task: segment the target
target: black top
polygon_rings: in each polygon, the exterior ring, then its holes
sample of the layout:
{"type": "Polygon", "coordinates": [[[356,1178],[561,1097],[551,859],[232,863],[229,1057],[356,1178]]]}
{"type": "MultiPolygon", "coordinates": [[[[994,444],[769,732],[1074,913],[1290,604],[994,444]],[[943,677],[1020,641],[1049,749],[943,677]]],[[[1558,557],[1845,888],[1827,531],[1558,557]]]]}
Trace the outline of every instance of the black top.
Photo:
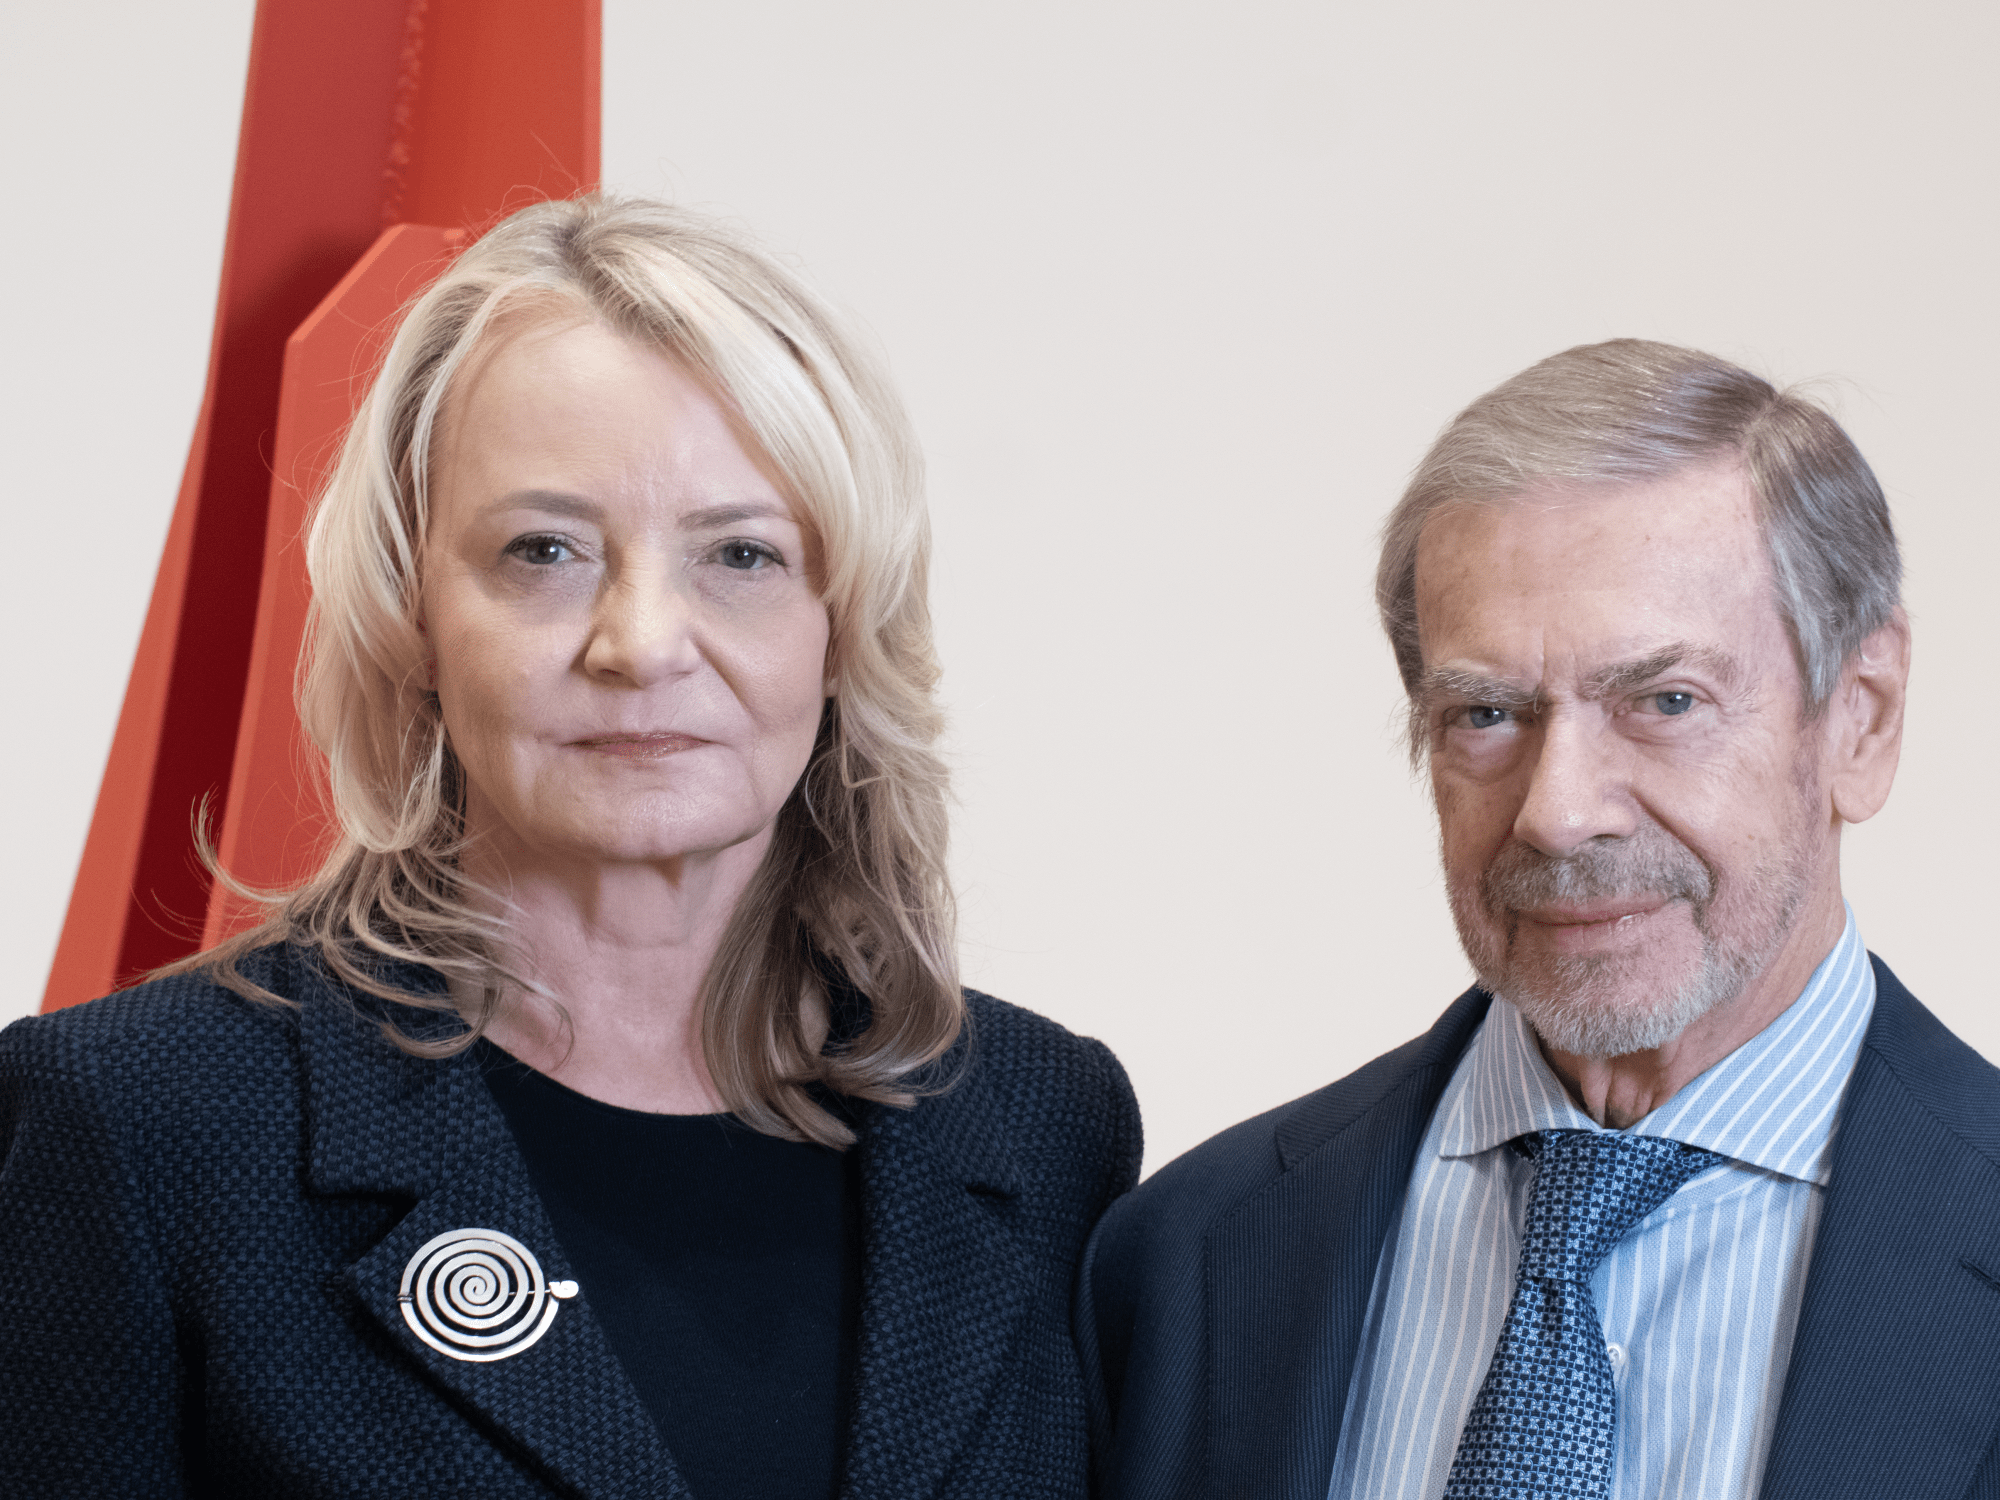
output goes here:
{"type": "Polygon", "coordinates": [[[764,1136],[726,1115],[659,1115],[615,1107],[579,1095],[482,1040],[478,1047],[482,1067],[587,1300],[698,1500],[759,1500],[836,1494],[859,1320],[858,1193],[850,1155],[764,1136]]]}

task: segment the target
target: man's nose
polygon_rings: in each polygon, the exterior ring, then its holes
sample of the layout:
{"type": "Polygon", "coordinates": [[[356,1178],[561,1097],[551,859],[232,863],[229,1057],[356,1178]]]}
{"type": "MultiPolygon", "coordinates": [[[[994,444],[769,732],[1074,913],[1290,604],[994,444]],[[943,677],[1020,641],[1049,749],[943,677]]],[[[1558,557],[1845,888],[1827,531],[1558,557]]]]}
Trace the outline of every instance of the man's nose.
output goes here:
{"type": "Polygon", "coordinates": [[[1626,837],[1634,831],[1637,817],[1628,782],[1629,768],[1623,746],[1603,715],[1587,704],[1579,708],[1555,711],[1547,715],[1529,774],[1529,785],[1514,826],[1515,836],[1552,857],[1566,857],[1594,837],[1626,837]]]}
{"type": "Polygon", "coordinates": [[[694,602],[656,569],[643,569],[618,577],[600,594],[593,613],[592,630],[583,661],[587,671],[595,678],[620,678],[642,687],[691,670],[700,662],[694,602]]]}

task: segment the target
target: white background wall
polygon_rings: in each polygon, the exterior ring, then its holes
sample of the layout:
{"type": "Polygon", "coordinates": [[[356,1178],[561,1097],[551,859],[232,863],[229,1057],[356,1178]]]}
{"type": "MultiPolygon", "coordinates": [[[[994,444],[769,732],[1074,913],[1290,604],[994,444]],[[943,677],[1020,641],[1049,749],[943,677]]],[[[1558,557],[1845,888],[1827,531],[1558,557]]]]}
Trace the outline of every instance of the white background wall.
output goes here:
{"type": "MultiPolygon", "coordinates": [[[[606,181],[715,208],[745,222],[869,322],[891,355],[931,455],[939,553],[936,596],[962,801],[957,849],[969,981],[1109,1040],[1135,1076],[1156,1164],[1229,1121],[1318,1085],[1422,1028],[1465,981],[1435,873],[1429,810],[1394,747],[1398,687],[1367,603],[1374,529],[1430,436],[1460,405],[1515,369],[1568,344],[1628,333],[1703,345],[1784,380],[1817,376],[1884,478],[1905,539],[1918,657],[1903,778],[1886,814],[1849,837],[1849,889],[1868,939],[1960,1034],[2000,1058],[1986,926],[2000,813],[1989,769],[2000,726],[1988,663],[1996,523],[1985,456],[1996,403],[1995,178],[2000,98],[1989,84],[2000,15],[1980,4],[1683,0],[1683,4],[1025,0],[957,5],[605,0],[606,181]]],[[[15,17],[0,96],[13,153],[4,451],[13,557],[0,607],[14,690],[0,764],[15,803],[0,899],[0,1017],[38,1002],[201,389],[248,32],[249,0],[160,9],[114,0],[15,17]]]]}

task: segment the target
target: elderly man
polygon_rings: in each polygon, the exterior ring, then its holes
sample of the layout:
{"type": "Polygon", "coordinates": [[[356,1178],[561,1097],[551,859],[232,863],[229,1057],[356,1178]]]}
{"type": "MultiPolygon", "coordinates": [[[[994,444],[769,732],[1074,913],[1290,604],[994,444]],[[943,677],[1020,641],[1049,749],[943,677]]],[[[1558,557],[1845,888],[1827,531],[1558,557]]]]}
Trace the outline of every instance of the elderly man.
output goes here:
{"type": "Polygon", "coordinates": [[[1839,885],[1840,830],[1881,808],[1896,770],[1909,659],[1896,544],[1880,486],[1844,432],[1820,409],[1718,359],[1665,345],[1621,340],[1559,354],[1501,385],[1458,416],[1427,456],[1386,527],[1377,596],[1410,699],[1412,747],[1431,777],[1453,918],[1479,981],[1424,1036],[1321,1091],[1232,1129],[1165,1168],[1112,1210],[1093,1240],[1079,1303],[1079,1331],[1096,1407],[1100,1492],[1117,1500],[1564,1497],[2000,1497],[2000,1074],[1947,1032],[1863,946],[1839,885]]]}

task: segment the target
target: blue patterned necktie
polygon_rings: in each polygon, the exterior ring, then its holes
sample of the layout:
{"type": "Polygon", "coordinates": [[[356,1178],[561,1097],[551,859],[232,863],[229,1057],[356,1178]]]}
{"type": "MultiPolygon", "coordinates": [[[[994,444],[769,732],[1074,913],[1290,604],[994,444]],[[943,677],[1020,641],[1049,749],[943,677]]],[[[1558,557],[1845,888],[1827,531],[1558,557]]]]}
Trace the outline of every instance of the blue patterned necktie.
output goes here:
{"type": "Polygon", "coordinates": [[[1604,1500],[1612,1471],[1616,1396],[1599,1313],[1589,1283],[1600,1261],[1629,1230],[1693,1176],[1724,1158],[1666,1139],[1559,1129],[1521,1138],[1521,1145],[1539,1161],[1530,1196],[1515,1290],[1487,1375],[1465,1424],[1442,1500],[1604,1500]]]}

